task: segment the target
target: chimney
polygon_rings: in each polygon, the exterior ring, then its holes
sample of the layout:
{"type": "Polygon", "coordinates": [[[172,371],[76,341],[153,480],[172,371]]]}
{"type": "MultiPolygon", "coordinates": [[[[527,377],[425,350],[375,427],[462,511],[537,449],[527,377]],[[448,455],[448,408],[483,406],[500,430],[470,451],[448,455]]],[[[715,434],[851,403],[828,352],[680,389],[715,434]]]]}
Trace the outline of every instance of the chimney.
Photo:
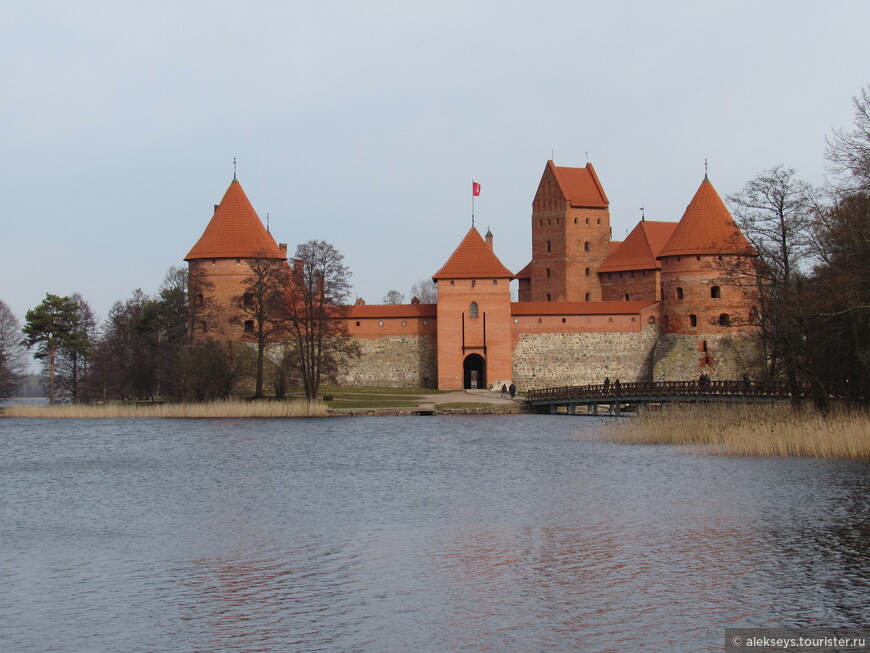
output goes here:
{"type": "Polygon", "coordinates": [[[288,245],[285,243],[279,243],[278,247],[285,259],[287,258],[287,253],[288,245]]]}
{"type": "Polygon", "coordinates": [[[214,212],[215,214],[217,210],[219,206],[220,205],[216,204],[214,206],[214,212]]]}

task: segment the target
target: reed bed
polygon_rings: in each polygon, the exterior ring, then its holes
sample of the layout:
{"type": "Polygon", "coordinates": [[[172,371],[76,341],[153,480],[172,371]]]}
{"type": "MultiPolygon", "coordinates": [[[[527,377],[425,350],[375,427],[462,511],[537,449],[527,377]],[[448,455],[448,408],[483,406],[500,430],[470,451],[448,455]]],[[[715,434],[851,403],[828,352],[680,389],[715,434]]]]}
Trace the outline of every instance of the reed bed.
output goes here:
{"type": "Polygon", "coordinates": [[[870,458],[870,412],[840,408],[823,415],[811,409],[795,410],[784,404],[722,404],[690,405],[670,404],[657,411],[643,410],[637,417],[619,421],[606,427],[604,438],[613,441],[636,443],[681,445],[705,452],[727,455],[766,456],[794,456],[847,459],[870,458]]]}
{"type": "Polygon", "coordinates": [[[158,403],[90,405],[78,404],[47,406],[13,406],[3,409],[1,416],[15,418],[267,418],[318,417],[327,415],[326,403],[318,401],[310,402],[303,400],[279,401],[254,401],[228,400],[222,401],[195,403],[158,403]]]}

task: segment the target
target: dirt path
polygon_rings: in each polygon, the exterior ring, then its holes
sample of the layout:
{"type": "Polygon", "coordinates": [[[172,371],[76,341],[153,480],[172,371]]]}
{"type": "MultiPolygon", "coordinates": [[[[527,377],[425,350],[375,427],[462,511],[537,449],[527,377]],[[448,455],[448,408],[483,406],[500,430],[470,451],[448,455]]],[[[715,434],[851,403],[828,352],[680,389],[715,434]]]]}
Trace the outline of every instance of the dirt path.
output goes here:
{"type": "Polygon", "coordinates": [[[512,399],[508,395],[502,400],[500,392],[492,392],[485,390],[461,390],[445,393],[422,395],[420,403],[442,404],[462,402],[475,403],[488,403],[499,404],[522,403],[523,398],[519,397],[512,399]]]}

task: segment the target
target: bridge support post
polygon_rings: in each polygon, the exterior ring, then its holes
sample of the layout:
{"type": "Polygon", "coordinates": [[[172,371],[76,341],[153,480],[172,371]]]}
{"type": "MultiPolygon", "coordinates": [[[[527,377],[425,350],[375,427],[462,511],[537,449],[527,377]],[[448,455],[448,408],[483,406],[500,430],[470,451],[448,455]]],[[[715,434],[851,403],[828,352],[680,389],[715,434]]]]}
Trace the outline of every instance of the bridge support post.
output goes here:
{"type": "Polygon", "coordinates": [[[575,415],[576,413],[576,404],[572,403],[568,405],[567,410],[568,414],[571,415],[575,415]]]}
{"type": "Polygon", "coordinates": [[[615,401],[611,406],[612,410],[611,411],[613,415],[618,416],[620,415],[620,405],[619,401],[615,401]]]}
{"type": "Polygon", "coordinates": [[[550,414],[557,414],[557,407],[555,403],[551,403],[553,404],[550,404],[549,409],[550,414]]]}
{"type": "Polygon", "coordinates": [[[593,403],[592,406],[592,415],[594,416],[598,416],[598,403],[593,403]]]}

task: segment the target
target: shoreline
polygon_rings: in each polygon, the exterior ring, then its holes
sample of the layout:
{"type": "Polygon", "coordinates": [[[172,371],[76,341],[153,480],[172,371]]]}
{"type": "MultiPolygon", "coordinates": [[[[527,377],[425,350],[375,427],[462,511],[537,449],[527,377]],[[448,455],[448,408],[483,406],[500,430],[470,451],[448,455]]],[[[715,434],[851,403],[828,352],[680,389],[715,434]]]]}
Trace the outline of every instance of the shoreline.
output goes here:
{"type": "Polygon", "coordinates": [[[525,412],[525,398],[502,399],[499,393],[484,391],[459,391],[433,394],[424,393],[403,397],[404,401],[397,401],[396,396],[373,393],[357,397],[355,401],[349,401],[346,397],[335,400],[341,407],[330,406],[333,400],[309,402],[303,399],[253,401],[246,399],[236,399],[224,401],[186,403],[148,402],[132,404],[115,403],[107,404],[17,405],[0,408],[0,419],[210,419],[229,419],[376,416],[479,415],[502,414],[520,414],[525,412]]]}

